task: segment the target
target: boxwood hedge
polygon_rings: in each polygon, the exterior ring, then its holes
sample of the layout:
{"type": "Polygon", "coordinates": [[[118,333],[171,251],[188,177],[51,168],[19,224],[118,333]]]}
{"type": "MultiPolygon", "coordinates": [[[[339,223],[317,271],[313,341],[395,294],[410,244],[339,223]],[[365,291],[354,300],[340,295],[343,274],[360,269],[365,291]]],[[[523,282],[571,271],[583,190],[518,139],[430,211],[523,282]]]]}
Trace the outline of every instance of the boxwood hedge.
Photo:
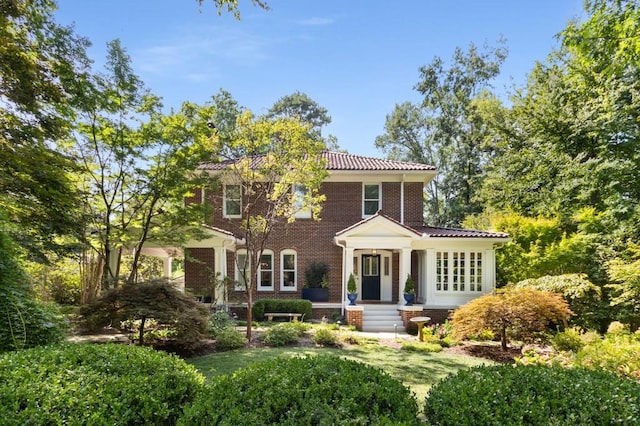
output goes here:
{"type": "Polygon", "coordinates": [[[230,375],[218,377],[185,412],[180,425],[264,425],[271,424],[294,425],[387,424],[417,424],[417,403],[414,395],[401,383],[378,369],[361,363],[332,356],[324,356],[291,358],[281,357],[253,364],[230,375]]]}
{"type": "Polygon", "coordinates": [[[254,303],[253,308],[253,318],[259,321],[265,320],[264,313],[298,313],[303,314],[302,320],[307,320],[311,318],[312,312],[312,302],[308,300],[296,299],[262,299],[254,303]]]}
{"type": "Polygon", "coordinates": [[[609,425],[613,424],[634,425],[640,424],[640,383],[618,377],[608,372],[541,366],[517,366],[502,365],[489,367],[483,366],[461,371],[443,380],[432,387],[427,397],[424,411],[428,423],[438,425],[566,425],[570,424],[591,425],[609,425]]]}
{"type": "Polygon", "coordinates": [[[76,344],[62,346],[42,347],[0,355],[0,418],[3,425],[48,424],[125,424],[130,425],[153,424],[174,424],[181,415],[183,406],[191,401],[203,387],[204,379],[194,368],[175,356],[141,347],[109,344],[105,345],[76,344]]]}

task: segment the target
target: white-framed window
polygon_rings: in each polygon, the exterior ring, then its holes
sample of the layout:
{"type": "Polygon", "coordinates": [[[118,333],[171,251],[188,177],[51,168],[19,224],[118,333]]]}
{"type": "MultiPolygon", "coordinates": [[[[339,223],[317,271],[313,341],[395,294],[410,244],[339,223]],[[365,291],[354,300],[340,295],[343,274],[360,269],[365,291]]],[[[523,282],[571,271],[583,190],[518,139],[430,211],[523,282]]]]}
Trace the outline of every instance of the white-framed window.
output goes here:
{"type": "Polygon", "coordinates": [[[223,216],[226,218],[240,218],[242,211],[242,193],[240,185],[230,184],[224,185],[223,204],[223,216]]]}
{"type": "Polygon", "coordinates": [[[258,273],[258,291],[274,291],[274,256],[273,251],[269,250],[264,250],[260,258],[260,263],[258,273]]]}
{"type": "Polygon", "coordinates": [[[483,268],[482,252],[442,251],[436,251],[436,291],[447,292],[482,292],[482,282],[483,268]]]}
{"type": "Polygon", "coordinates": [[[242,291],[246,289],[246,283],[250,280],[251,276],[251,264],[250,257],[245,249],[241,249],[236,252],[235,259],[235,290],[242,291]]]}
{"type": "Polygon", "coordinates": [[[367,217],[371,216],[375,214],[382,208],[381,203],[381,186],[379,183],[371,184],[366,184],[366,182],[363,186],[363,217],[367,217]]]}
{"type": "Polygon", "coordinates": [[[293,250],[283,250],[281,253],[280,266],[281,264],[281,278],[280,282],[281,284],[280,289],[284,291],[297,291],[297,253],[293,250]]]}
{"type": "Polygon", "coordinates": [[[302,208],[304,203],[304,199],[308,191],[305,185],[296,184],[292,185],[293,203],[294,218],[305,219],[312,218],[311,209],[309,208],[302,208]]]}

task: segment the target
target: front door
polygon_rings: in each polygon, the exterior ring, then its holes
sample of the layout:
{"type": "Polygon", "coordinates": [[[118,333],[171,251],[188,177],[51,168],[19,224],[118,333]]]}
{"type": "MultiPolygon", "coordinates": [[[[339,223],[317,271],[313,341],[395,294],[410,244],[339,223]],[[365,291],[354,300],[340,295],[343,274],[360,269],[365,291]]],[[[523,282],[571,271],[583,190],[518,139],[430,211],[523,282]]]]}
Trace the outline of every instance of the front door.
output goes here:
{"type": "Polygon", "coordinates": [[[380,300],[380,255],[362,255],[362,300],[380,300]]]}

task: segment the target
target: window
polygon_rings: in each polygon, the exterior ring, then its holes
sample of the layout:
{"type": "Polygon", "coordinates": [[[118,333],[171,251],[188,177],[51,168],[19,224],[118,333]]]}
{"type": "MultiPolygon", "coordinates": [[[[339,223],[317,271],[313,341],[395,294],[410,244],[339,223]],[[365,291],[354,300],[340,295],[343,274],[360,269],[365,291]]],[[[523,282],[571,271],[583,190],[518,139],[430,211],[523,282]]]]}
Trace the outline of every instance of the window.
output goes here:
{"type": "Polygon", "coordinates": [[[286,250],[281,253],[281,290],[288,291],[295,291],[297,288],[297,265],[296,252],[292,250],[286,250]]]}
{"type": "Polygon", "coordinates": [[[454,292],[482,292],[482,252],[436,252],[436,290],[445,292],[449,291],[454,292]]]}
{"type": "Polygon", "coordinates": [[[381,189],[379,184],[364,184],[363,189],[363,216],[365,217],[373,215],[381,209],[381,189]]]}
{"type": "Polygon", "coordinates": [[[379,276],[379,256],[363,256],[363,276],[367,277],[368,276],[379,276]]]}
{"type": "Polygon", "coordinates": [[[235,267],[235,289],[239,291],[246,289],[246,284],[250,279],[251,275],[251,271],[250,258],[247,254],[246,250],[239,250],[236,252],[235,267]]]}
{"type": "Polygon", "coordinates": [[[384,259],[384,276],[389,276],[390,274],[390,258],[387,256],[385,256],[384,259]]]}
{"type": "Polygon", "coordinates": [[[311,208],[302,208],[304,204],[304,199],[308,191],[306,187],[307,186],[296,184],[292,186],[293,200],[293,213],[295,218],[311,218],[311,208]]]}
{"type": "Polygon", "coordinates": [[[260,264],[258,274],[258,290],[269,291],[273,290],[273,252],[270,250],[265,250],[262,254],[260,260],[260,264]]]}
{"type": "Polygon", "coordinates": [[[242,202],[241,191],[241,185],[225,185],[224,190],[224,195],[223,216],[229,218],[237,218],[241,217],[242,202]]]}

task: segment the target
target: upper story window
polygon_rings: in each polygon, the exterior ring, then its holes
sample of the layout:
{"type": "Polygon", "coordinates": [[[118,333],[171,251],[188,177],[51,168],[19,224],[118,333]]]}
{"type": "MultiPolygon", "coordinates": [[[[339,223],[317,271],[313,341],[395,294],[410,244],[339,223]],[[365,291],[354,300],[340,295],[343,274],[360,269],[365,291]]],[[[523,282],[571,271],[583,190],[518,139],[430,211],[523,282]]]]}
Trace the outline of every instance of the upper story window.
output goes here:
{"type": "Polygon", "coordinates": [[[302,208],[304,203],[304,198],[307,193],[307,188],[303,185],[296,184],[292,186],[294,218],[311,218],[311,208],[302,208]]]}
{"type": "Polygon", "coordinates": [[[258,274],[258,290],[269,291],[273,290],[273,280],[274,276],[273,265],[274,265],[273,258],[274,258],[273,251],[269,250],[264,250],[260,258],[260,262],[258,274]]]}
{"type": "Polygon", "coordinates": [[[223,216],[229,218],[237,218],[241,217],[242,206],[241,185],[230,185],[228,184],[224,186],[224,189],[223,216]]]}
{"type": "Polygon", "coordinates": [[[297,288],[297,253],[293,250],[283,250],[281,253],[281,290],[286,291],[295,291],[297,288]]]}
{"type": "Polygon", "coordinates": [[[371,216],[377,213],[381,208],[381,184],[363,184],[363,216],[366,217],[371,216]]]}
{"type": "Polygon", "coordinates": [[[444,292],[482,292],[483,263],[482,252],[474,252],[438,251],[436,254],[436,290],[444,292]]]}

